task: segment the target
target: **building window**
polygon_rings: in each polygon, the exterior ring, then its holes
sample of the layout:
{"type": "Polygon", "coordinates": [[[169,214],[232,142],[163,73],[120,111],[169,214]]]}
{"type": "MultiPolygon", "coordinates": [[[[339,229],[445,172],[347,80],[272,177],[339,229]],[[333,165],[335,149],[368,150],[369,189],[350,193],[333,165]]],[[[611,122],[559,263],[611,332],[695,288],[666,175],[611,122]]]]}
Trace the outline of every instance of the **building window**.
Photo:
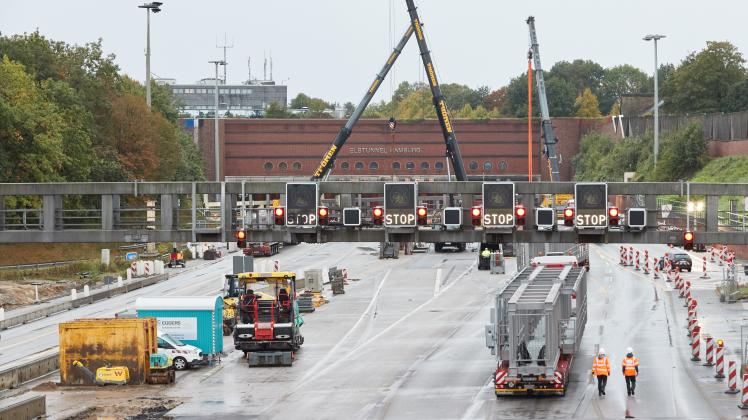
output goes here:
{"type": "Polygon", "coordinates": [[[371,162],[369,165],[369,169],[373,171],[379,170],[378,169],[378,163],[376,162],[371,162]]]}
{"type": "Polygon", "coordinates": [[[401,166],[399,162],[392,162],[392,169],[395,170],[400,170],[401,168],[401,166]]]}
{"type": "Polygon", "coordinates": [[[175,89],[173,89],[173,93],[176,94],[181,94],[183,93],[183,89],[177,88],[175,89]]]}
{"type": "Polygon", "coordinates": [[[363,162],[356,162],[355,165],[355,170],[359,171],[364,169],[365,166],[363,162]]]}
{"type": "Polygon", "coordinates": [[[476,171],[477,170],[479,166],[477,162],[475,161],[471,161],[471,164],[470,162],[469,167],[472,171],[476,171]]]}
{"type": "Polygon", "coordinates": [[[350,169],[350,165],[349,162],[342,162],[341,165],[341,169],[345,171],[348,171],[350,169]]]}
{"type": "Polygon", "coordinates": [[[427,162],[422,162],[420,165],[421,169],[424,171],[428,171],[430,168],[430,164],[427,162]]]}
{"type": "Polygon", "coordinates": [[[286,172],[288,168],[288,166],[286,162],[280,162],[278,166],[279,171],[284,172],[286,172]]]}
{"type": "Polygon", "coordinates": [[[444,168],[444,164],[441,161],[437,161],[434,166],[437,172],[441,172],[444,168]]]}
{"type": "Polygon", "coordinates": [[[486,161],[483,166],[484,170],[484,171],[488,172],[492,170],[493,166],[491,162],[486,161]]]}
{"type": "Polygon", "coordinates": [[[264,167],[265,171],[269,172],[272,171],[273,167],[273,164],[270,162],[266,162],[264,165],[264,167]]]}
{"type": "Polygon", "coordinates": [[[406,169],[409,170],[413,170],[415,167],[415,163],[413,162],[407,162],[406,165],[406,169]]]}
{"type": "Polygon", "coordinates": [[[298,171],[301,170],[302,166],[300,162],[294,162],[292,166],[294,171],[298,171]]]}

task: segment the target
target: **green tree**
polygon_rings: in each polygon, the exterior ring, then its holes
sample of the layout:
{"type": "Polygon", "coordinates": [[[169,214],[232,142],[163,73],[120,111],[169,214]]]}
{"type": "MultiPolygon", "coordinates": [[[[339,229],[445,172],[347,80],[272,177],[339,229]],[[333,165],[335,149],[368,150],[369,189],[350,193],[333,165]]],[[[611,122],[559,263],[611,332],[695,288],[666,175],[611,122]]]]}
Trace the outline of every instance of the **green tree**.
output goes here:
{"type": "Polygon", "coordinates": [[[621,97],[626,94],[644,93],[651,89],[650,79],[644,72],[637,68],[627,64],[605,69],[604,71],[600,89],[599,100],[599,107],[601,111],[611,110],[615,102],[620,103],[621,97]]]}
{"type": "Polygon", "coordinates": [[[355,110],[356,107],[352,102],[348,101],[350,102],[346,102],[343,107],[345,110],[345,115],[348,116],[352,115],[355,110]]]}
{"type": "Polygon", "coordinates": [[[576,111],[575,116],[580,117],[587,118],[600,117],[601,115],[597,98],[588,87],[576,98],[575,103],[576,111]]]}
{"type": "Polygon", "coordinates": [[[590,133],[581,138],[579,151],[572,159],[572,165],[575,170],[575,179],[586,181],[599,181],[606,180],[607,175],[603,168],[603,161],[610,153],[614,146],[612,139],[606,135],[599,133],[590,133]]]}
{"type": "Polygon", "coordinates": [[[748,110],[748,78],[744,78],[744,79],[730,86],[725,101],[725,112],[735,112],[748,110]]]}
{"type": "Polygon", "coordinates": [[[682,179],[687,179],[704,166],[708,161],[707,149],[708,143],[699,124],[694,123],[684,129],[666,136],[661,142],[656,169],[649,177],[651,181],[676,181],[682,179]]]}
{"type": "Polygon", "coordinates": [[[279,102],[275,101],[268,105],[265,111],[265,118],[291,118],[292,114],[288,113],[279,102]]]}
{"type": "Polygon", "coordinates": [[[746,76],[745,61],[742,55],[734,45],[728,42],[719,42],[709,41],[706,48],[697,53],[690,53],[675,70],[663,87],[664,107],[671,112],[721,112],[730,110],[729,92],[731,87],[743,80],[746,76]]]}
{"type": "Polygon", "coordinates": [[[412,92],[401,101],[397,105],[395,112],[395,118],[409,120],[420,120],[428,118],[436,118],[432,100],[431,91],[427,88],[421,88],[412,92]]]}

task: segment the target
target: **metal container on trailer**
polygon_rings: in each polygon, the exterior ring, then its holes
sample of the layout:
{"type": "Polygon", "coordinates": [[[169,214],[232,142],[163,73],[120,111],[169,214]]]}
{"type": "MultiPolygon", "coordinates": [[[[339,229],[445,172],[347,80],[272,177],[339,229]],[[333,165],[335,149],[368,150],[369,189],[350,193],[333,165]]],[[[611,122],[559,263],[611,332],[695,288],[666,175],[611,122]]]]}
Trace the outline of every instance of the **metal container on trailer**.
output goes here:
{"type": "Polygon", "coordinates": [[[125,366],[129,372],[129,384],[143,384],[150,375],[150,355],[157,352],[157,340],[156,321],[152,318],[137,319],[133,318],[83,319],[59,324],[60,381],[64,385],[89,385],[93,384],[80,368],[72,365],[76,360],[92,372],[96,372],[99,368],[125,366]]]}
{"type": "Polygon", "coordinates": [[[136,300],[135,307],[139,318],[156,317],[158,331],[166,333],[183,342],[200,348],[205,355],[214,355],[223,351],[223,298],[219,295],[201,297],[192,296],[186,297],[169,296],[155,297],[141,297],[136,300]]]}

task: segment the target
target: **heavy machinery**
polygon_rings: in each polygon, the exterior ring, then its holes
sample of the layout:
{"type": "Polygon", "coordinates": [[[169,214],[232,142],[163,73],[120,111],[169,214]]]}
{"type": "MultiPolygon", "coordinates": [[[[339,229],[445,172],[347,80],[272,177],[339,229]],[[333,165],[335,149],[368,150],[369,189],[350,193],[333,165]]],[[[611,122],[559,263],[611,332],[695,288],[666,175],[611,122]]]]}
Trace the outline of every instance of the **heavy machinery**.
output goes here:
{"type": "Polygon", "coordinates": [[[276,242],[252,242],[247,244],[247,245],[243,250],[243,255],[251,255],[257,257],[267,257],[275,255],[279,252],[282,243],[276,242]]]}
{"type": "Polygon", "coordinates": [[[561,254],[533,258],[530,264],[512,277],[495,296],[495,306],[490,313],[490,323],[485,328],[486,345],[497,358],[497,366],[493,376],[495,393],[498,396],[517,394],[540,394],[565,395],[569,379],[570,367],[578,350],[587,320],[587,294],[586,271],[574,255],[561,254]]]}
{"type": "Polygon", "coordinates": [[[76,367],[87,377],[91,384],[102,385],[126,385],[130,379],[129,370],[126,366],[103,367],[97,368],[95,374],[81,362],[75,359],[72,366],[76,367]]]}
{"type": "Polygon", "coordinates": [[[244,273],[226,275],[228,289],[226,296],[237,296],[236,321],[233,330],[234,345],[237,350],[243,351],[247,358],[249,366],[265,366],[278,365],[291,366],[296,353],[305,341],[299,329],[303,323],[296,300],[296,275],[292,272],[248,272],[244,273]],[[254,292],[262,287],[264,292],[254,292]]]}
{"type": "Polygon", "coordinates": [[[168,263],[168,267],[171,268],[175,267],[180,266],[184,268],[186,265],[185,259],[183,253],[178,251],[177,248],[173,248],[170,254],[170,259],[168,263]]]}

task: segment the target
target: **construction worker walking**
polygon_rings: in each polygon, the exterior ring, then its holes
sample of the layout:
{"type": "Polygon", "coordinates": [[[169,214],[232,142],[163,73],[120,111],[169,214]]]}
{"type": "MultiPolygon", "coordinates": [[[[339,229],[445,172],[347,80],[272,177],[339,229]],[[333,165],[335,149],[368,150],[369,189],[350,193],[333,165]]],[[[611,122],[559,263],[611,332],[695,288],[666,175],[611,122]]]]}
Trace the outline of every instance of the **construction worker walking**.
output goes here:
{"type": "Polygon", "coordinates": [[[627,353],[625,357],[622,362],[622,369],[626,382],[628,396],[635,396],[636,378],[639,372],[639,362],[638,358],[634,357],[633,350],[631,347],[628,347],[626,351],[627,353]]]}
{"type": "Polygon", "coordinates": [[[597,355],[593,360],[592,372],[597,378],[599,396],[605,395],[605,390],[607,382],[608,377],[611,373],[609,360],[603,348],[600,348],[597,355]]]}

